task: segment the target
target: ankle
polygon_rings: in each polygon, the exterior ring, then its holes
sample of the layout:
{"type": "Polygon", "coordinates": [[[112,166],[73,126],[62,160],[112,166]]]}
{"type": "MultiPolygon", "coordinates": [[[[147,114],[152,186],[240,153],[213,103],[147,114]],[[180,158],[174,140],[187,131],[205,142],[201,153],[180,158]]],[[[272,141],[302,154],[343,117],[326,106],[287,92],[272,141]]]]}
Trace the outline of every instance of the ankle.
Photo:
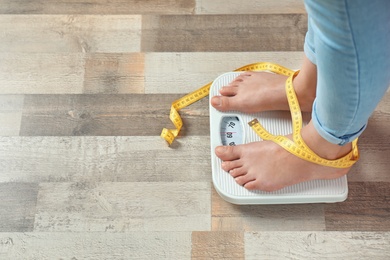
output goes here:
{"type": "Polygon", "coordinates": [[[301,110],[305,112],[309,112],[312,111],[312,106],[314,102],[316,95],[316,82],[311,79],[306,78],[304,75],[300,76],[302,74],[300,73],[294,78],[293,83],[294,89],[298,98],[301,110]]]}
{"type": "Polygon", "coordinates": [[[301,134],[303,139],[310,149],[319,156],[324,159],[333,160],[338,159],[344,156],[349,153],[352,149],[352,144],[350,143],[344,146],[339,145],[331,143],[326,140],[321,136],[319,134],[310,120],[310,123],[302,129],[301,134]]]}

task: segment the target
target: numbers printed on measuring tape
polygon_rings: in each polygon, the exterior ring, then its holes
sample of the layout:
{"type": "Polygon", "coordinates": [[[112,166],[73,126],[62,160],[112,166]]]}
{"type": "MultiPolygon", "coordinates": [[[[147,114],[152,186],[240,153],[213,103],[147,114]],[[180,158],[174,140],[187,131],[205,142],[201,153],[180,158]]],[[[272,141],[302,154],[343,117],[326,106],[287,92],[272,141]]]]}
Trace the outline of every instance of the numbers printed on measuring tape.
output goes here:
{"type": "MultiPolygon", "coordinates": [[[[302,116],[298,100],[292,83],[293,79],[299,72],[291,70],[279,65],[267,62],[261,62],[244,66],[233,71],[267,71],[283,75],[288,76],[286,83],[286,92],[292,118],[293,134],[293,141],[284,136],[276,136],[269,133],[260,123],[256,118],[247,124],[258,134],[261,139],[273,141],[291,153],[303,159],[320,165],[338,168],[350,168],[359,158],[359,153],[357,145],[357,139],[352,142],[352,151],[342,158],[335,160],[328,160],[320,157],[316,154],[306,145],[301,136],[300,132],[302,128],[302,116]]],[[[209,92],[212,82],[197,90],[188,94],[172,103],[169,117],[176,129],[170,129],[164,128],[160,136],[170,145],[178,135],[183,125],[183,122],[178,111],[183,108],[207,96],[209,92]]],[[[221,127],[221,144],[233,146],[243,143],[242,126],[237,128],[237,132],[232,130],[239,124],[239,118],[225,117],[226,120],[223,127],[221,127]]]]}

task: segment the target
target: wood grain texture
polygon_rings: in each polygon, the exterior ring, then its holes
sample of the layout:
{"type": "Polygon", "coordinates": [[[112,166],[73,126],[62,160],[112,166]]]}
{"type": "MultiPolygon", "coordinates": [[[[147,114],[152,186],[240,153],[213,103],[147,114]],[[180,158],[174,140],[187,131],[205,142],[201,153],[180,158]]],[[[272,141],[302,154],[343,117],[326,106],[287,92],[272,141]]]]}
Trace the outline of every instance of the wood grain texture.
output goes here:
{"type": "Polygon", "coordinates": [[[100,137],[0,137],[0,183],[21,182],[141,182],[195,182],[200,181],[210,183],[211,179],[210,139],[206,136],[202,137],[195,136],[191,137],[179,138],[173,148],[167,147],[159,136],[147,137],[100,137]]]}
{"type": "Polygon", "coordinates": [[[240,51],[246,52],[250,51],[302,51],[304,39],[307,28],[307,17],[303,14],[267,15],[210,15],[192,16],[188,15],[152,16],[142,16],[142,39],[141,50],[144,52],[188,52],[211,51],[215,52],[240,51]]]}
{"type": "Polygon", "coordinates": [[[316,230],[325,230],[324,208],[322,204],[290,205],[236,205],[228,203],[221,198],[213,188],[212,197],[212,231],[273,231],[316,230]]]}
{"type": "Polygon", "coordinates": [[[58,94],[105,93],[109,94],[118,93],[144,93],[144,54],[140,53],[65,53],[0,53],[0,83],[2,86],[0,89],[0,94],[58,94]]]}
{"type": "MultiPolygon", "coordinates": [[[[0,183],[0,232],[28,232],[33,230],[37,198],[38,189],[38,185],[34,183],[0,183]]],[[[0,241],[0,248],[2,245],[0,241]]]]}
{"type": "Polygon", "coordinates": [[[389,245],[390,236],[390,232],[254,232],[245,234],[245,253],[246,259],[340,259],[365,259],[369,260],[374,259],[382,260],[389,259],[390,255],[390,243],[389,245]]]}
{"type": "Polygon", "coordinates": [[[191,182],[159,183],[148,182],[138,183],[105,183],[101,182],[97,183],[88,182],[80,183],[40,183],[34,226],[34,231],[45,232],[43,231],[60,232],[64,231],[81,232],[107,231],[116,232],[141,231],[179,231],[210,230],[210,184],[206,182],[191,182]]]}
{"type": "Polygon", "coordinates": [[[140,52],[140,42],[141,16],[137,15],[108,15],[104,16],[94,15],[0,15],[0,30],[2,33],[2,42],[0,46],[0,52],[20,52],[24,53],[28,52],[65,53],[116,52],[140,52]]]}
{"type": "MultiPolygon", "coordinates": [[[[26,136],[135,136],[139,135],[146,136],[159,136],[163,127],[174,127],[169,118],[169,111],[172,102],[184,95],[136,95],[85,95],[25,95],[24,107],[21,126],[20,135],[26,136]]],[[[209,123],[208,100],[204,99],[186,108],[181,110],[184,124],[181,134],[186,136],[199,135],[209,135],[209,123]]]]}
{"type": "Polygon", "coordinates": [[[191,259],[245,259],[244,248],[244,234],[240,232],[204,232],[196,231],[192,233],[192,255],[191,259]]]}
{"type": "Polygon", "coordinates": [[[118,233],[106,232],[56,232],[4,233],[0,233],[0,259],[23,259],[25,260],[45,259],[165,259],[169,260],[174,259],[190,259],[191,255],[191,232],[143,232],[118,233]]]}
{"type": "Polygon", "coordinates": [[[0,136],[10,136],[19,135],[22,113],[23,106],[24,96],[20,95],[0,95],[0,136]]]}
{"type": "Polygon", "coordinates": [[[144,93],[144,54],[142,53],[109,54],[105,53],[96,53],[92,54],[88,54],[87,57],[85,66],[84,89],[83,93],[99,93],[114,94],[121,93],[119,94],[138,93],[144,93]]]}
{"type": "Polygon", "coordinates": [[[152,0],[145,1],[129,0],[125,1],[119,0],[88,0],[74,1],[52,0],[29,0],[31,1],[16,0],[12,1],[2,0],[0,2],[0,13],[3,14],[106,14],[149,14],[153,13],[172,14],[188,14],[192,13],[195,7],[195,0],[164,0],[166,1],[152,0]]]}
{"type": "Polygon", "coordinates": [[[344,203],[336,204],[329,204],[325,206],[325,212],[326,230],[335,231],[390,231],[390,205],[389,201],[390,195],[389,183],[381,182],[349,182],[349,194],[348,198],[344,203]]]}
{"type": "Polygon", "coordinates": [[[366,130],[359,139],[359,145],[361,157],[358,163],[353,167],[348,176],[349,181],[361,181],[390,182],[389,165],[390,143],[390,134],[388,122],[390,122],[390,92],[387,92],[369,120],[366,130]]]}
{"type": "Polygon", "coordinates": [[[196,7],[196,14],[268,14],[273,13],[277,14],[286,13],[305,13],[305,10],[303,1],[297,0],[286,0],[282,1],[264,0],[246,0],[245,3],[233,0],[215,0],[211,1],[207,0],[197,0],[196,7]]]}
{"type": "Polygon", "coordinates": [[[212,81],[220,75],[241,67],[247,64],[266,61],[278,63],[289,68],[295,69],[300,68],[303,58],[303,52],[222,52],[218,53],[214,52],[198,52],[168,53],[155,52],[145,54],[145,93],[182,93],[191,92],[212,81]]]}
{"type": "Polygon", "coordinates": [[[0,58],[2,62],[0,64],[0,94],[61,94],[66,93],[71,94],[82,93],[85,69],[85,54],[81,53],[70,53],[66,54],[56,53],[22,53],[0,52],[0,58]]]}

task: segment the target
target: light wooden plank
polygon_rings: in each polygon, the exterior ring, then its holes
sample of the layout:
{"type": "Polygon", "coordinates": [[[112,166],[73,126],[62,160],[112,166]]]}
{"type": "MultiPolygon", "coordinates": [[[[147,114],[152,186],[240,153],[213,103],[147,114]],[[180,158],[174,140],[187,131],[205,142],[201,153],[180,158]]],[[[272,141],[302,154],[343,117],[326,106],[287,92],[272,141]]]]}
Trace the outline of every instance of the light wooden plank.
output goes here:
{"type": "Polygon", "coordinates": [[[239,1],[229,0],[215,0],[211,1],[205,0],[197,0],[195,12],[198,14],[267,14],[298,13],[305,13],[305,9],[303,1],[297,0],[286,0],[282,1],[266,0],[246,0],[245,3],[239,1]]]}
{"type": "Polygon", "coordinates": [[[212,231],[284,231],[307,230],[325,230],[324,208],[322,204],[287,205],[236,205],[228,203],[221,198],[213,188],[212,195],[212,231]]]}
{"type": "Polygon", "coordinates": [[[337,231],[390,231],[390,204],[388,200],[390,196],[389,183],[381,182],[349,182],[349,194],[348,198],[345,202],[337,204],[329,204],[325,206],[325,212],[326,230],[337,231]]]}
{"type": "MultiPolygon", "coordinates": [[[[64,54],[48,53],[12,53],[0,52],[0,82],[1,86],[0,91],[1,94],[39,94],[44,93],[49,94],[56,93],[60,94],[65,93],[73,94],[82,93],[83,87],[85,64],[85,54],[79,53],[64,54]]],[[[27,46],[23,49],[27,50],[31,47],[27,46]]]]}
{"type": "Polygon", "coordinates": [[[223,52],[219,53],[215,52],[154,53],[154,52],[145,54],[145,93],[182,93],[191,92],[204,85],[212,81],[217,77],[222,74],[252,63],[267,61],[281,64],[292,69],[299,69],[303,59],[303,52],[223,52]]]}
{"type": "Polygon", "coordinates": [[[167,147],[164,140],[157,136],[152,137],[0,137],[0,183],[9,182],[146,182],[194,182],[199,181],[211,183],[211,174],[209,137],[187,137],[176,140],[172,148],[167,147]]]}
{"type": "Polygon", "coordinates": [[[96,53],[88,54],[85,66],[84,88],[83,93],[99,93],[114,94],[118,93],[122,94],[131,93],[144,93],[144,53],[122,53],[118,54],[96,53]]]}
{"type": "Polygon", "coordinates": [[[0,94],[69,94],[92,93],[144,93],[144,54],[140,53],[66,53],[0,53],[0,83],[2,86],[0,89],[0,94]]]}
{"type": "Polygon", "coordinates": [[[304,14],[289,14],[281,15],[277,14],[267,15],[258,14],[260,15],[181,15],[142,16],[142,41],[141,50],[144,52],[187,52],[212,51],[216,52],[259,51],[303,51],[304,38],[307,30],[307,16],[304,14]]]}
{"type": "MultiPolygon", "coordinates": [[[[174,127],[169,118],[169,113],[172,102],[183,95],[169,95],[165,94],[147,95],[138,94],[120,95],[96,94],[88,95],[84,94],[82,95],[26,95],[25,100],[21,126],[20,135],[25,136],[86,136],[84,135],[93,136],[159,136],[163,127],[174,127]]],[[[195,135],[209,135],[209,114],[208,100],[204,99],[180,111],[184,124],[180,135],[190,136],[195,135]]]]}
{"type": "Polygon", "coordinates": [[[245,253],[246,259],[365,259],[369,260],[373,259],[384,260],[390,258],[390,243],[389,245],[390,236],[390,232],[259,232],[245,233],[245,253]]]}
{"type": "Polygon", "coordinates": [[[206,232],[196,231],[192,233],[192,255],[191,259],[233,259],[237,260],[241,259],[245,259],[244,248],[244,234],[240,232],[206,232]]]}
{"type": "MultiPolygon", "coordinates": [[[[28,232],[33,230],[35,212],[35,208],[37,199],[38,189],[38,185],[34,183],[0,183],[0,232],[28,232]]],[[[0,242],[0,253],[1,251],[2,242],[0,242]]]]}
{"type": "Polygon", "coordinates": [[[118,233],[106,232],[78,232],[72,233],[68,232],[64,233],[43,232],[23,233],[0,233],[0,259],[23,259],[27,260],[31,259],[170,259],[190,259],[191,255],[191,232],[143,232],[118,233]]]}
{"type": "Polygon", "coordinates": [[[0,52],[89,52],[140,52],[140,44],[141,16],[137,15],[106,15],[104,16],[92,15],[0,15],[0,29],[2,36],[0,48],[0,52]]]}
{"type": "Polygon", "coordinates": [[[22,112],[24,97],[23,95],[0,95],[0,136],[15,136],[19,135],[20,128],[22,115],[22,112]]]}
{"type": "Polygon", "coordinates": [[[11,14],[146,14],[154,13],[171,14],[189,14],[193,12],[195,5],[195,0],[166,0],[162,2],[158,0],[139,1],[137,0],[92,0],[69,1],[47,0],[32,0],[28,1],[18,0],[10,1],[4,0],[0,0],[0,13],[11,14]]]}
{"type": "Polygon", "coordinates": [[[119,232],[140,231],[206,231],[210,230],[210,184],[206,182],[193,182],[155,183],[151,182],[137,183],[40,183],[34,226],[34,230],[39,232],[50,231],[60,232],[65,231],[80,232],[109,231],[119,232]]]}

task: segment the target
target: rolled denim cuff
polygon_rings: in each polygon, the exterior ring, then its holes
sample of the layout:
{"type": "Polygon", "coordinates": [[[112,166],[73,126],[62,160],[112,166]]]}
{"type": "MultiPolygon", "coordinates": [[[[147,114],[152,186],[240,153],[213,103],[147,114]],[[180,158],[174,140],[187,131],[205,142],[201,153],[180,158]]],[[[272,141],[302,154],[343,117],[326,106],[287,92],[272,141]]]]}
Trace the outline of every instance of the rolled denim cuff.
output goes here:
{"type": "Polygon", "coordinates": [[[342,146],[353,141],[360,136],[365,129],[367,125],[366,123],[358,132],[349,134],[346,134],[342,136],[337,136],[334,134],[332,134],[332,132],[336,132],[329,129],[327,128],[320,122],[316,113],[315,105],[313,105],[312,116],[312,121],[314,126],[316,130],[320,135],[323,138],[329,142],[335,144],[342,146]]]}

